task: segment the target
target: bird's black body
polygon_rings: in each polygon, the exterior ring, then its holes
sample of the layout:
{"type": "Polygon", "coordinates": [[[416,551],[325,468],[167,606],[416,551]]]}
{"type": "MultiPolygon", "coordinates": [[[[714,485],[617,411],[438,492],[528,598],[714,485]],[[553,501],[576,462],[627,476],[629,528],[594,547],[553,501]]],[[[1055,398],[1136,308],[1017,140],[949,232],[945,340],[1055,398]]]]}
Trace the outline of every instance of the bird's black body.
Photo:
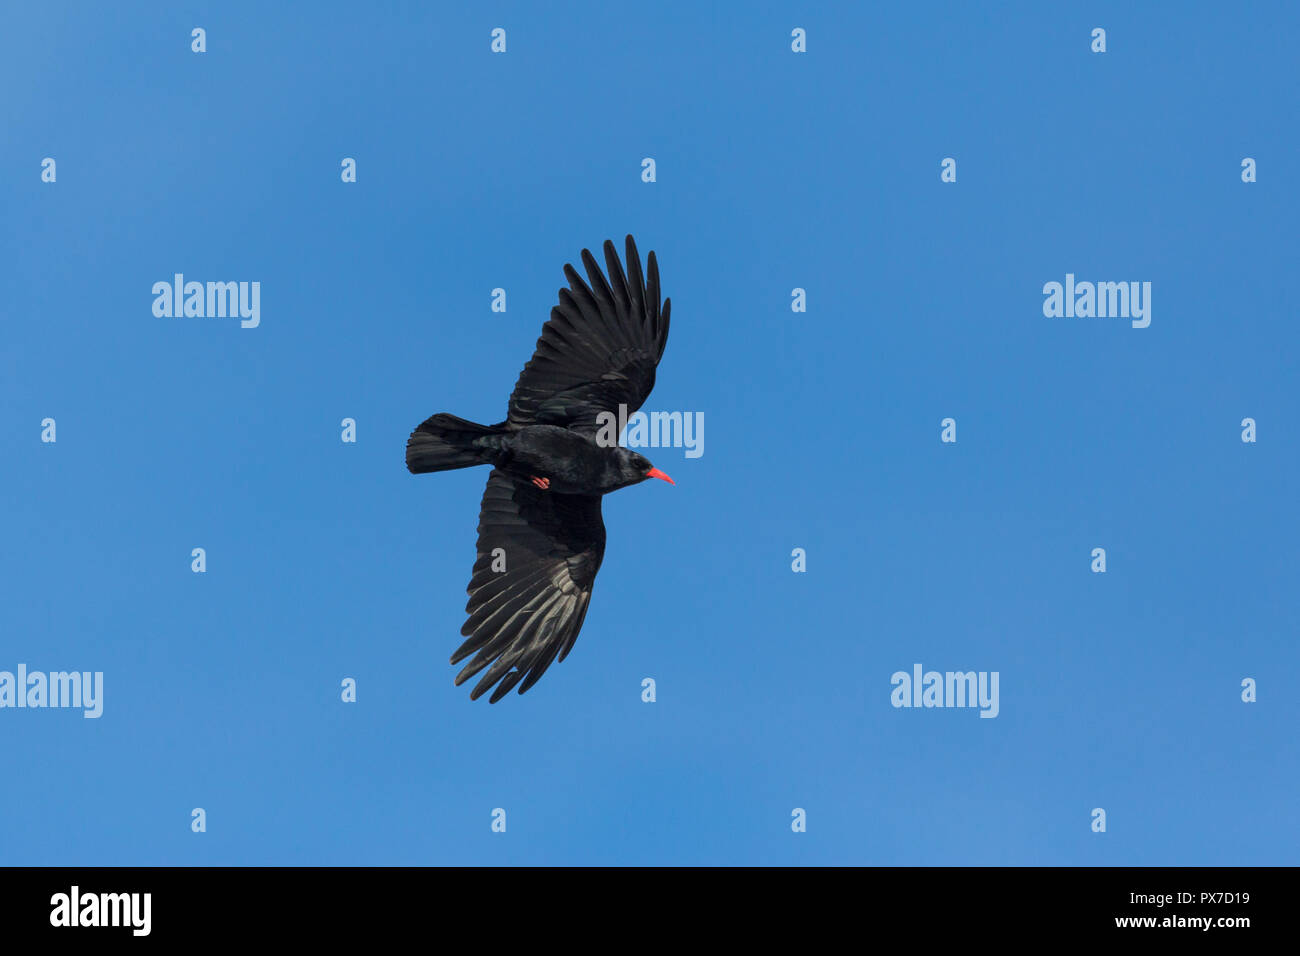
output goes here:
{"type": "Polygon", "coordinates": [[[503,440],[503,456],[495,463],[515,476],[530,480],[532,476],[546,476],[549,480],[549,490],[554,493],[602,495],[645,480],[647,471],[652,467],[646,459],[621,447],[601,447],[592,437],[552,425],[526,426],[503,440]]]}
{"type": "Polygon", "coordinates": [[[407,468],[414,474],[488,464],[493,466],[481,505],[477,558],[469,587],[468,618],[461,632],[467,639],[451,658],[453,664],[475,655],[456,678],[457,685],[487,668],[470,695],[474,699],[499,682],[490,699],[494,703],[517,684],[521,694],[534,684],[555,659],[562,660],[573,646],[586,614],[596,574],[604,555],[605,533],[600,506],[603,494],[655,477],[668,479],[642,456],[609,441],[604,415],[631,415],[649,396],[668,335],[670,300],[660,306],[658,269],[654,253],[649,254],[645,281],[632,237],[626,239],[626,277],[612,242],[604,243],[608,281],[587,249],[581,253],[590,287],[570,265],[564,268],[571,287],[564,289],[512,394],[506,421],[488,427],[447,414],[432,415],[411,434],[406,449],[407,468]]]}

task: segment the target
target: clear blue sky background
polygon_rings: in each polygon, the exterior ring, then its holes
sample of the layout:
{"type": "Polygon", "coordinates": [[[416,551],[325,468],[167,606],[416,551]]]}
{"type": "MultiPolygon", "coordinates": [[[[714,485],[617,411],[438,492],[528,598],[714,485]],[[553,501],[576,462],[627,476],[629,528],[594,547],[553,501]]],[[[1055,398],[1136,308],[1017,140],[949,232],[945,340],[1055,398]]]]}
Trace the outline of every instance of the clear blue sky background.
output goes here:
{"type": "Polygon", "coordinates": [[[1298,862],[1296,356],[1297,99],[1294,4],[880,5],[694,4],[313,5],[9,4],[0,33],[0,344],[5,548],[0,553],[0,668],[103,670],[106,710],[97,722],[68,711],[0,711],[0,864],[1293,864],[1298,862]],[[651,482],[605,499],[609,546],[577,648],[530,692],[490,706],[451,684],[485,469],[414,478],[402,467],[406,434],[434,411],[495,422],[579,249],[630,233],[659,256],[674,327],[649,408],[705,413],[705,454],[651,453],[678,487],[651,482]],[[1000,672],[1001,715],[890,707],[890,675],[914,665],[1000,672]],[[173,275],[262,282],[262,323],[153,317],[151,285],[173,275]],[[1152,281],[1152,323],[1043,317],[1041,287],[1070,271],[1081,279],[1152,281]],[[958,159],[958,183],[940,183],[940,160],[958,159]],[[208,573],[190,572],[191,548],[207,548],[208,573]],[[1094,26],[1107,28],[1109,52],[1089,52],[1094,26]],[[1107,548],[1108,573],[1090,573],[1092,548],[1107,548]],[[206,28],[208,53],[190,52],[191,27],[206,28]],[[342,157],[358,160],[358,183],[340,182],[342,157]],[[506,55],[488,52],[496,26],[509,31],[506,55]],[[358,444],[339,441],[343,417],[358,421],[358,444]],[[958,419],[958,444],[939,442],[946,416],[958,419]],[[808,30],[808,53],[789,51],[794,26],[808,30]],[[358,680],[358,703],[340,702],[342,678],[358,680]],[[808,313],[791,313],[792,288],[807,288],[808,313]],[[1239,440],[1245,416],[1258,420],[1258,444],[1239,440]],[[508,313],[489,311],[496,286],[508,289],[508,313]],[[1107,809],[1108,833],[1090,831],[1092,808],[1107,809]],[[57,183],[39,181],[43,157],[57,159],[57,183]],[[1245,156],[1258,160],[1259,182],[1240,182],[1245,156]],[[1239,700],[1244,677],[1258,680],[1258,703],[1239,700]],[[39,441],[44,417],[57,419],[57,444],[39,441]],[[507,809],[507,834],[489,830],[494,807],[507,809]],[[190,832],[192,808],[207,810],[207,833],[190,832]],[[808,572],[791,572],[792,548],[807,549],[808,572]],[[641,702],[642,678],[657,679],[658,702],[641,702]],[[640,181],[644,156],[657,159],[658,182],[640,181]],[[790,832],[794,807],[807,810],[807,833],[790,832]]]}

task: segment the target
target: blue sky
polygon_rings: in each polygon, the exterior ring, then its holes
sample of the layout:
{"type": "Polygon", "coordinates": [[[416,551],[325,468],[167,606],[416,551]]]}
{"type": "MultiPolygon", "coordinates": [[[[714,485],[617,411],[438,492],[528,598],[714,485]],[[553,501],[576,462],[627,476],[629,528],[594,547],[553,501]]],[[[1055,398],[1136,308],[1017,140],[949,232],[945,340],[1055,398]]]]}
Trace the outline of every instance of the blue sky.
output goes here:
{"type": "Polygon", "coordinates": [[[105,712],[0,709],[0,864],[1295,864],[1300,844],[1297,615],[1296,162],[1295,6],[1077,4],[723,5],[318,5],[307,15],[262,4],[50,4],[11,6],[0,34],[0,284],[5,523],[0,669],[103,671],[105,712]],[[704,413],[705,454],[650,450],[677,487],[651,482],[605,499],[609,548],[574,652],[527,694],[490,706],[452,683],[485,469],[412,477],[401,461],[410,428],[439,410],[495,422],[578,251],[630,232],[659,258],[674,325],[649,408],[704,413]],[[891,674],[917,665],[1000,673],[1000,712],[891,707],[891,674]],[[153,316],[151,286],[180,272],[193,279],[260,281],[261,323],[153,316]],[[1066,277],[1152,283],[1152,322],[1044,317],[1042,287],[1066,277]],[[356,158],[357,183],[340,182],[341,158],[356,158]],[[507,53],[489,52],[492,28],[507,30],[507,53]],[[807,29],[808,53],[790,51],[792,28],[807,29]],[[1107,29],[1107,53],[1090,52],[1092,28],[1107,29]],[[957,183],[939,181],[944,157],[957,159],[957,183]],[[207,53],[190,52],[193,27],[207,30],[207,53]],[[357,443],[340,441],[342,418],[357,420],[357,443]],[[1241,182],[1242,158],[1257,160],[1258,182],[1241,182]],[[494,287],[507,289],[508,312],[490,311],[494,287]],[[358,701],[340,701],[342,678],[357,680],[358,701]],[[945,417],[957,420],[957,443],[939,441],[945,417]],[[192,548],[206,549],[207,572],[191,573],[192,548]],[[791,571],[791,549],[807,549],[807,572],[791,571]],[[807,312],[791,312],[793,288],[807,289],[807,312]],[[657,182],[641,182],[642,158],[656,159],[657,182]],[[656,679],[657,702],[641,702],[642,678],[656,679]]]}

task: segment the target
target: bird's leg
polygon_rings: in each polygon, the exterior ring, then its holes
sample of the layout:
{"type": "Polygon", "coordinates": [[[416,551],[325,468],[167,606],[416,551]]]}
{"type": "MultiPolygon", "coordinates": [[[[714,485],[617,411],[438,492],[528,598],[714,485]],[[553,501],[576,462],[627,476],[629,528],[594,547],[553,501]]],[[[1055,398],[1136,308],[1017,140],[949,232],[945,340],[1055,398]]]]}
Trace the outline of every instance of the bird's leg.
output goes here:
{"type": "Polygon", "coordinates": [[[534,485],[540,489],[545,490],[549,488],[549,478],[532,477],[531,480],[534,485]]]}

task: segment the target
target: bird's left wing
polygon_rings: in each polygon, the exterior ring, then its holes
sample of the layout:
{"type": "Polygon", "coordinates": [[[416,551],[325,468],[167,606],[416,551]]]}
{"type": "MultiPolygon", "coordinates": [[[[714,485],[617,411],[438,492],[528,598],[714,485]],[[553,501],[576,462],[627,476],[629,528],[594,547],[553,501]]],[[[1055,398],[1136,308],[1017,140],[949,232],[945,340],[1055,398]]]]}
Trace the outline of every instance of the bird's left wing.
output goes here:
{"type": "Polygon", "coordinates": [[[608,281],[590,251],[583,249],[582,258],[590,286],[570,264],[564,267],[570,288],[560,290],[559,301],[545,325],[533,356],[522,372],[510,399],[508,420],[512,425],[549,424],[594,433],[598,427],[597,416],[602,412],[619,413],[619,405],[625,405],[629,416],[643,404],[654,386],[656,370],[668,337],[671,300],[660,301],[659,273],[654,251],[649,254],[644,279],[636,246],[630,234],[626,239],[627,275],[611,241],[604,242],[608,281]]]}
{"type": "Polygon", "coordinates": [[[489,477],[482,502],[478,532],[477,557],[468,591],[467,620],[461,631],[468,638],[451,658],[452,665],[475,655],[454,680],[457,686],[487,668],[470,695],[475,700],[500,680],[489,701],[496,702],[522,680],[518,693],[528,690],[557,658],[562,661],[574,644],[586,614],[596,574],[603,558],[605,539],[600,496],[566,495],[547,492],[494,469],[489,477]]]}

